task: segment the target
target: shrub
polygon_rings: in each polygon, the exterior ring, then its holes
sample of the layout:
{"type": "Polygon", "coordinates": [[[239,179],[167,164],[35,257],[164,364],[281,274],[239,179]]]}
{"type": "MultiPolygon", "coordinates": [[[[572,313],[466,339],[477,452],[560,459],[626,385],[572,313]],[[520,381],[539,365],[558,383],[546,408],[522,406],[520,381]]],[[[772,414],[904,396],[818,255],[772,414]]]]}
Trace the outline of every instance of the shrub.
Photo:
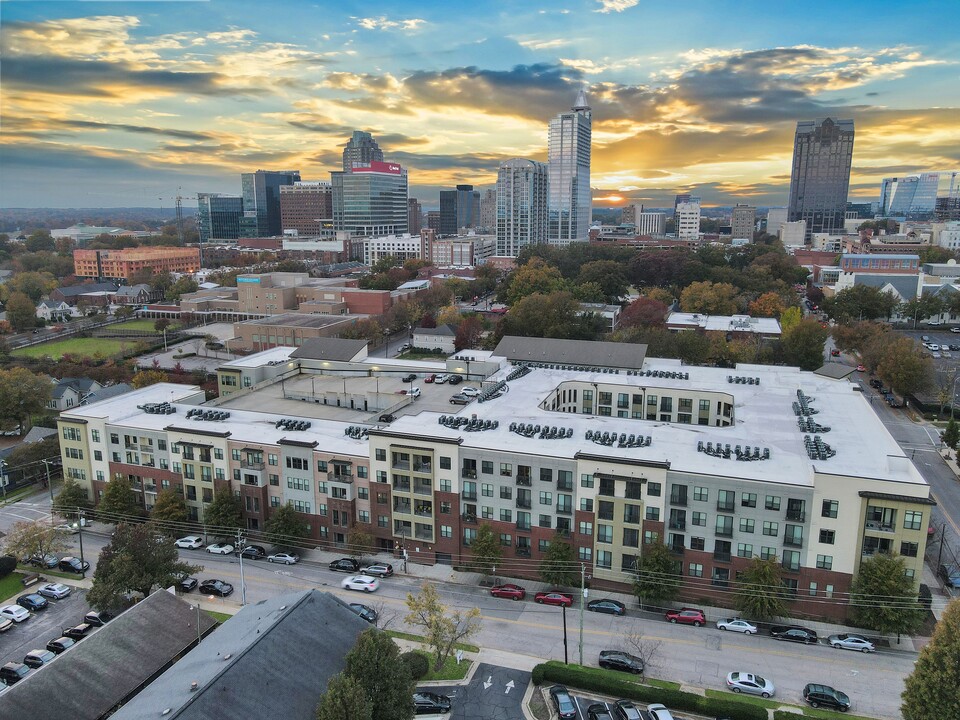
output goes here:
{"type": "Polygon", "coordinates": [[[17,565],[17,559],[11,556],[2,556],[0,559],[0,579],[4,578],[14,571],[17,565]]]}
{"type": "Polygon", "coordinates": [[[427,675],[429,671],[429,661],[426,655],[420,652],[414,651],[408,651],[400,655],[400,659],[407,666],[412,677],[416,682],[427,675]]]}

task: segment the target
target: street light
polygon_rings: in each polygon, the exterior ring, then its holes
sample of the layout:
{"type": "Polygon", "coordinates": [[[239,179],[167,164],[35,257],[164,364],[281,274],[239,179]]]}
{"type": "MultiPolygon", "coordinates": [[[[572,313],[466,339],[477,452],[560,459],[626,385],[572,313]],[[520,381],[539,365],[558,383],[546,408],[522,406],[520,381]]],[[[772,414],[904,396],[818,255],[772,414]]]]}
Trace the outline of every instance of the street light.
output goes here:
{"type": "MultiPolygon", "coordinates": [[[[201,609],[200,605],[199,600],[195,605],[191,605],[190,608],[196,610],[197,616],[197,629],[198,645],[200,644],[202,636],[201,635],[201,609]]],[[[212,601],[216,598],[212,595],[206,597],[206,599],[212,601]]]]}

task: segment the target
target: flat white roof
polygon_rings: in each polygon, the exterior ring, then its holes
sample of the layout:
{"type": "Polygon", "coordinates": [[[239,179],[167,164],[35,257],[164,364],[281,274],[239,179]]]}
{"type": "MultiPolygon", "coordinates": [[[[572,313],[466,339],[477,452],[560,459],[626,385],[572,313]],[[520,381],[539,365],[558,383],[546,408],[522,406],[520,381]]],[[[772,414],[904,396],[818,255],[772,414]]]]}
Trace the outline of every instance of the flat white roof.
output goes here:
{"type": "Polygon", "coordinates": [[[766,334],[781,334],[781,327],[779,321],[772,318],[761,318],[744,315],[726,316],[691,313],[673,312],[668,315],[666,325],[682,325],[701,328],[708,331],[739,332],[750,332],[766,334]]]}
{"type": "Polygon", "coordinates": [[[256,368],[271,362],[282,361],[289,361],[290,355],[298,348],[286,346],[279,346],[236,359],[220,365],[223,368],[256,368]]]}

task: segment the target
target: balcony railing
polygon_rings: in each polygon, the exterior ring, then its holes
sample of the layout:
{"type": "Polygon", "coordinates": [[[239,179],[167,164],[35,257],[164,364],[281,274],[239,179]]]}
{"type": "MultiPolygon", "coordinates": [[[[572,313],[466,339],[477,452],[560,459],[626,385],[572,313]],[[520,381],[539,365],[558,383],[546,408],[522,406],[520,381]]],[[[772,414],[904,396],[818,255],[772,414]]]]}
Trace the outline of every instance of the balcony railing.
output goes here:
{"type": "Polygon", "coordinates": [[[686,526],[686,522],[681,520],[673,520],[669,522],[668,528],[672,529],[681,530],[685,530],[686,526]]]}
{"type": "Polygon", "coordinates": [[[530,547],[523,546],[521,547],[516,547],[515,552],[517,557],[522,557],[529,558],[531,555],[531,551],[530,547]]]}
{"type": "Polygon", "coordinates": [[[393,509],[393,513],[404,514],[411,514],[411,505],[395,505],[393,509]]]}
{"type": "Polygon", "coordinates": [[[417,530],[415,533],[415,538],[420,540],[427,541],[432,541],[433,537],[433,533],[429,531],[417,530]]]}
{"type": "Polygon", "coordinates": [[[529,522],[521,521],[516,521],[516,529],[523,531],[531,531],[531,526],[529,522]]]}
{"type": "Polygon", "coordinates": [[[532,479],[528,476],[517,476],[516,481],[516,485],[524,487],[530,487],[532,484],[532,479]]]}
{"type": "Polygon", "coordinates": [[[344,473],[328,472],[327,477],[328,481],[342,483],[354,483],[354,475],[351,473],[344,473]]]}
{"type": "Polygon", "coordinates": [[[557,480],[557,489],[560,491],[573,491],[573,485],[572,480],[557,480]]]}
{"type": "Polygon", "coordinates": [[[715,535],[721,537],[732,537],[733,533],[733,529],[731,525],[730,527],[715,528],[715,535]]]}
{"type": "Polygon", "coordinates": [[[735,502],[722,502],[718,501],[716,506],[717,512],[734,512],[735,506],[735,502]]]}
{"type": "Polygon", "coordinates": [[[788,520],[800,522],[805,522],[805,512],[800,510],[796,510],[788,509],[786,512],[786,519],[788,520]]]}
{"type": "Polygon", "coordinates": [[[414,473],[415,472],[427,474],[432,472],[432,463],[414,463],[413,468],[414,473]]]}
{"type": "Polygon", "coordinates": [[[251,486],[255,486],[259,487],[260,483],[258,479],[254,478],[244,478],[243,483],[245,485],[251,486]]]}
{"type": "Polygon", "coordinates": [[[252,470],[259,471],[263,471],[265,467],[265,463],[261,461],[259,462],[242,460],[240,464],[242,469],[252,470]]]}
{"type": "Polygon", "coordinates": [[[794,547],[803,547],[803,537],[788,536],[784,536],[784,545],[794,547]]]}
{"type": "Polygon", "coordinates": [[[680,506],[687,506],[687,495],[671,495],[670,500],[670,504],[680,506]]]}
{"type": "Polygon", "coordinates": [[[527,509],[531,509],[532,505],[531,500],[525,499],[517,498],[516,503],[516,508],[527,509]]]}
{"type": "Polygon", "coordinates": [[[879,532],[895,532],[895,525],[883,523],[879,521],[867,521],[864,526],[864,529],[879,532]]]}
{"type": "Polygon", "coordinates": [[[432,486],[428,485],[425,486],[421,485],[415,485],[413,490],[414,494],[425,495],[429,496],[432,495],[432,486]]]}
{"type": "Polygon", "coordinates": [[[461,468],[461,474],[464,478],[473,479],[477,479],[477,473],[476,469],[461,468]]]}
{"type": "Polygon", "coordinates": [[[153,445],[140,444],[139,447],[140,452],[151,454],[155,453],[154,449],[153,445]]]}
{"type": "Polygon", "coordinates": [[[461,517],[464,522],[472,524],[477,524],[477,519],[476,515],[467,513],[462,513],[461,517]]]}
{"type": "Polygon", "coordinates": [[[393,489],[396,491],[405,492],[410,492],[410,487],[411,487],[409,483],[399,483],[395,482],[393,485],[393,489]]]}
{"type": "Polygon", "coordinates": [[[564,504],[558,504],[556,507],[556,512],[559,514],[572,515],[573,511],[572,505],[564,504]]]}
{"type": "Polygon", "coordinates": [[[476,491],[464,491],[460,494],[462,499],[468,501],[477,501],[477,495],[476,491]]]}
{"type": "Polygon", "coordinates": [[[393,469],[398,470],[410,470],[410,461],[395,461],[392,466],[393,469]]]}
{"type": "Polygon", "coordinates": [[[671,553],[680,555],[684,554],[685,549],[684,545],[680,544],[672,544],[667,547],[671,553]]]}
{"type": "Polygon", "coordinates": [[[425,508],[422,506],[420,506],[415,509],[414,514],[418,516],[425,517],[432,517],[433,515],[432,508],[425,508]]]}
{"type": "Polygon", "coordinates": [[[714,552],[713,557],[714,560],[722,562],[731,562],[731,553],[727,552],[714,552]]]}
{"type": "Polygon", "coordinates": [[[144,486],[144,490],[145,492],[156,493],[157,491],[157,486],[154,484],[145,484],[144,486]]]}

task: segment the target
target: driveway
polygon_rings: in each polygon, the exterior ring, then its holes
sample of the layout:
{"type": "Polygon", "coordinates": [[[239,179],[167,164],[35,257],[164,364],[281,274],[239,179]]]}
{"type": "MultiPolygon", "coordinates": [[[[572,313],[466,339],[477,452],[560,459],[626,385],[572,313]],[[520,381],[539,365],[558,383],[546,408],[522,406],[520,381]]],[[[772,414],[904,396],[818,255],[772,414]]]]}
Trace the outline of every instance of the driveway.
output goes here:
{"type": "Polygon", "coordinates": [[[525,717],[521,708],[523,697],[530,680],[530,672],[495,666],[483,663],[478,666],[469,684],[465,686],[446,686],[423,688],[435,693],[450,696],[453,707],[449,716],[450,720],[514,720],[525,717]]]}

